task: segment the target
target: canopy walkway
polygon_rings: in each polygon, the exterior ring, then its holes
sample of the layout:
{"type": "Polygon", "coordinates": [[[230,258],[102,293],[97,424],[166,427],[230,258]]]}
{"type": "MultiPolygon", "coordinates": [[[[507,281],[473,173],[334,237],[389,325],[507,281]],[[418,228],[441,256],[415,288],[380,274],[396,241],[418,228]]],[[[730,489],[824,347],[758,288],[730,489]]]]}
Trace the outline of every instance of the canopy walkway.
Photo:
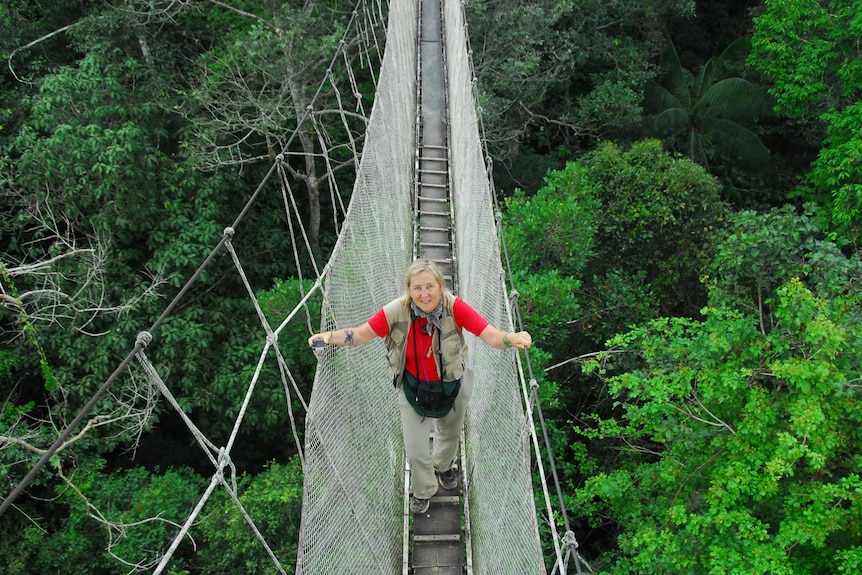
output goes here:
{"type": "MultiPolygon", "coordinates": [[[[425,0],[391,3],[386,49],[359,172],[344,226],[326,272],[324,329],[361,324],[375,311],[401,293],[403,268],[417,255],[428,255],[446,264],[458,294],[494,324],[512,330],[490,185],[480,136],[461,3],[425,0]]],[[[361,348],[330,348],[320,364],[306,424],[305,493],[298,573],[390,573],[423,567],[461,573],[462,562],[450,561],[448,553],[430,551],[442,565],[433,564],[418,552],[431,543],[448,544],[460,534],[460,513],[455,528],[441,534],[417,534],[412,542],[413,564],[409,565],[409,521],[405,469],[396,403],[388,392],[381,340],[361,348]]],[[[496,350],[468,338],[476,379],[465,429],[463,460],[464,507],[470,511],[464,526],[470,540],[463,553],[467,573],[545,573],[529,469],[529,428],[525,421],[515,352],[496,350]]],[[[420,518],[415,529],[425,529],[427,522],[420,518]]]]}
{"type": "MultiPolygon", "coordinates": [[[[463,433],[460,465],[461,489],[437,494],[428,513],[414,518],[409,510],[409,470],[404,457],[396,395],[387,376],[382,339],[358,348],[328,346],[321,355],[305,420],[305,444],[300,449],[304,472],[303,512],[296,568],[298,574],[547,574],[530,468],[535,465],[541,477],[548,516],[544,526],[557,557],[552,572],[566,573],[568,557],[574,555],[578,574],[581,567],[570,531],[561,542],[553,514],[533,418],[535,390],[527,385],[521,357],[515,349],[496,350],[465,333],[475,374],[474,389],[463,433]]],[[[384,55],[350,204],[330,260],[319,274],[314,290],[323,289],[322,330],[358,325],[402,292],[403,270],[418,255],[439,261],[454,291],[497,327],[514,331],[516,327],[501,257],[501,237],[482,134],[462,4],[454,0],[391,1],[384,55]]],[[[288,395],[293,380],[278,348],[278,338],[305,300],[275,328],[270,326],[257,304],[232,244],[233,230],[242,214],[152,328],[140,335],[133,350],[67,431],[71,432],[114,379],[136,359],[159,391],[179,412],[216,469],[209,487],[154,571],[161,573],[215,487],[226,488],[281,573],[285,570],[242,507],[231,477],[230,452],[264,360],[274,355],[288,395]],[[217,250],[228,250],[257,308],[267,338],[231,437],[225,447],[214,447],[184,414],[144,351],[154,332],[217,250]]],[[[25,485],[51,455],[50,450],[21,483],[25,485]]],[[[280,171],[280,157],[267,176],[280,171]]],[[[4,503],[5,508],[21,490],[17,489],[4,503]]]]}

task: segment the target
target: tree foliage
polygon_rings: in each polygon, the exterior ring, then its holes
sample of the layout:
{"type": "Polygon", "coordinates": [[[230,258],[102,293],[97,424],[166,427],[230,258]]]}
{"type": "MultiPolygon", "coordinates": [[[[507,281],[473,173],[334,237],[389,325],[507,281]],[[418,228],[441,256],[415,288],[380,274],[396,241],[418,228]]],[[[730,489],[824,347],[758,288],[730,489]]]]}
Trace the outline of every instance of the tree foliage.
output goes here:
{"type": "Polygon", "coordinates": [[[657,140],[643,140],[627,149],[606,142],[582,161],[589,174],[589,189],[599,200],[601,207],[596,214],[595,255],[585,272],[595,277],[607,277],[612,271],[632,276],[643,272],[645,281],[656,294],[666,312],[686,314],[696,312],[698,278],[710,256],[711,235],[726,214],[726,206],[719,200],[719,184],[699,166],[689,160],[666,154],[657,140]]]}
{"type": "MultiPolygon", "coordinates": [[[[18,515],[0,526],[0,566],[8,573],[44,573],[61,571],[80,575],[98,575],[121,572],[152,572],[199,499],[207,481],[186,467],[149,471],[142,467],[114,470],[102,469],[103,461],[94,466],[81,467],[73,484],[64,487],[56,506],[65,509],[37,525],[18,515]]],[[[186,536],[181,540],[169,566],[169,573],[279,572],[224,485],[220,485],[186,536]]],[[[272,462],[259,474],[244,474],[226,483],[236,494],[244,510],[267,541],[287,572],[291,572],[295,560],[302,495],[302,476],[298,460],[294,458],[283,464],[272,462]]]]}
{"type": "Polygon", "coordinates": [[[773,0],[766,3],[766,11],[755,19],[755,32],[750,62],[774,83],[770,91],[776,99],[778,111],[789,116],[802,118],[813,124],[818,133],[825,131],[819,155],[796,193],[825,207],[823,215],[836,237],[843,237],[858,244],[860,237],[862,214],[860,198],[860,129],[862,118],[858,103],[862,94],[862,61],[858,39],[862,29],[862,4],[857,0],[850,2],[836,1],[816,3],[793,0],[773,0]]]}
{"type": "Polygon", "coordinates": [[[507,206],[507,241],[515,254],[514,269],[550,273],[578,280],[582,285],[579,297],[582,310],[589,318],[588,324],[602,323],[608,331],[601,332],[607,337],[632,322],[655,314],[658,309],[643,309],[635,314],[630,306],[658,300],[669,309],[696,312],[705,299],[694,297],[699,288],[699,278],[711,256],[711,235],[724,217],[726,208],[719,198],[717,181],[692,161],[666,154],[657,140],[645,140],[627,148],[606,142],[579,161],[568,164],[565,170],[549,172],[545,186],[532,197],[520,192],[512,197],[507,206]],[[609,305],[616,293],[618,304],[609,305]]]}
{"type": "Polygon", "coordinates": [[[507,2],[472,2],[468,4],[468,16],[477,77],[481,79],[483,113],[487,119],[489,143],[495,156],[504,160],[508,173],[498,170],[498,178],[522,187],[535,181],[538,188],[546,168],[557,168],[574,154],[591,149],[599,138],[626,137],[640,132],[643,85],[654,73],[654,58],[663,49],[662,28],[673,17],[691,17],[694,13],[694,2],[672,0],[605,2],[594,0],[579,2],[507,2]]]}
{"type": "MultiPolygon", "coordinates": [[[[16,110],[15,123],[4,125],[0,163],[4,297],[2,324],[3,409],[0,424],[0,481],[8,493],[134,346],[135,334],[153,323],[167,301],[152,295],[172,296],[188,280],[244,204],[247,185],[240,173],[199,171],[199,158],[190,153],[188,123],[174,111],[182,104],[189,61],[208,32],[195,12],[170,14],[171,18],[146,21],[126,5],[82,15],[51,41],[63,40],[78,57],[58,65],[32,84],[16,110]],[[58,313],[56,304],[43,304],[48,286],[70,313],[58,313]],[[151,278],[166,278],[155,293],[151,278]],[[46,389],[45,373],[53,377],[46,389]]],[[[149,353],[185,411],[216,441],[227,436],[258,355],[263,331],[248,294],[228,258],[215,259],[182,304],[165,320],[156,336],[160,344],[149,353]]],[[[86,473],[75,473],[76,466],[101,457],[110,468],[136,454],[141,465],[207,465],[191,444],[189,433],[166,404],[154,404],[154,388],[140,376],[119,379],[52,463],[30,486],[30,493],[48,501],[55,489],[67,487],[57,470],[62,468],[73,487],[86,473]]],[[[293,265],[284,256],[292,239],[280,231],[286,215],[278,200],[260,202],[233,239],[246,260],[248,281],[264,292],[274,277],[290,277],[293,265]]],[[[288,416],[286,391],[274,365],[264,375],[256,403],[250,408],[243,433],[255,435],[258,447],[237,455],[240,465],[254,468],[276,455],[287,458],[292,448],[280,441],[288,416]]],[[[285,359],[304,385],[310,381],[312,358],[288,353],[285,359]]],[[[39,517],[51,504],[19,500],[23,514],[39,517]]],[[[87,531],[88,545],[100,546],[100,529],[87,531]]],[[[43,513],[48,523],[63,512],[57,509],[43,513]]]]}
{"type": "MultiPolygon", "coordinates": [[[[714,286],[702,321],[665,317],[610,340],[609,347],[637,355],[641,366],[609,376],[610,391],[620,404],[619,417],[602,419],[585,435],[619,446],[619,461],[588,480],[572,502],[594,526],[606,520],[614,523],[618,548],[607,557],[607,573],[638,573],[647,567],[667,573],[819,573],[827,566],[848,573],[858,564],[862,478],[860,474],[859,397],[859,314],[858,258],[838,258],[837,250],[825,243],[803,243],[804,257],[777,259],[786,280],[765,287],[769,313],[764,321],[754,299],[741,307],[738,294],[721,289],[734,281],[732,275],[714,286]],[[819,260],[842,264],[833,268],[807,265],[819,260]],[[810,277],[813,268],[828,281],[810,277]]],[[[765,256],[754,249],[738,252],[736,269],[764,268],[790,242],[758,243],[765,256]]],[[[728,227],[727,242],[753,231],[746,222],[753,214],[728,227]]],[[[777,236],[787,221],[761,219],[758,226],[777,236]]],[[[809,228],[802,235],[816,238],[817,232],[809,228]]]]}

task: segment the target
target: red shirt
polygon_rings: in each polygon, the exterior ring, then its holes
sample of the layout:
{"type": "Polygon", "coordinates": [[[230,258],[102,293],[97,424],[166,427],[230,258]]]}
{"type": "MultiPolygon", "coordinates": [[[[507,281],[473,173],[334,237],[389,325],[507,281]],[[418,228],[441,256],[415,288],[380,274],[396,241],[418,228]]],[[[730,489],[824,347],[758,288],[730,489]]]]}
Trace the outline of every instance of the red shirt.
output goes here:
{"type": "MultiPolygon", "coordinates": [[[[439,379],[434,358],[431,351],[432,336],[428,334],[426,329],[415,329],[416,327],[423,328],[427,325],[427,318],[418,318],[413,322],[409,331],[406,349],[406,369],[419,379],[432,380],[439,379]],[[419,373],[417,374],[417,354],[419,373]],[[413,344],[418,332],[418,339],[413,344]]],[[[488,326],[489,322],[467,303],[456,297],[453,304],[453,317],[457,326],[477,336],[488,326]]],[[[380,337],[385,337],[389,332],[389,326],[384,312],[381,308],[368,322],[373,331],[380,337]]]]}

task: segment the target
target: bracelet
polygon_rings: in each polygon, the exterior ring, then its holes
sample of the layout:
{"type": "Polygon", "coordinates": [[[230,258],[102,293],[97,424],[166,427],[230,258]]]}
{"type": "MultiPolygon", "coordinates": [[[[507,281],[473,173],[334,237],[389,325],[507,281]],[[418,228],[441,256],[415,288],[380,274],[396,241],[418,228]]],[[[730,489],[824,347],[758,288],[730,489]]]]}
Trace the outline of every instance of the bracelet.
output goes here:
{"type": "Polygon", "coordinates": [[[513,347],[511,343],[507,339],[511,332],[506,332],[508,333],[505,333],[502,339],[503,343],[506,348],[510,348],[513,347]]]}

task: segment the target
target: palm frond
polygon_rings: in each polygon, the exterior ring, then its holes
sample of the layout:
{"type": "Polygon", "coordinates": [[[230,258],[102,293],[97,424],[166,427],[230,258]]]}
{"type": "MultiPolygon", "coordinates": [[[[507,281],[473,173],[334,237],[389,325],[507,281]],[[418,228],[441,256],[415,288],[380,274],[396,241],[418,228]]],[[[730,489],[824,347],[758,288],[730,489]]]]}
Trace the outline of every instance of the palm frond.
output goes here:
{"type": "Polygon", "coordinates": [[[732,121],[719,118],[711,118],[703,122],[712,135],[712,144],[718,148],[722,154],[747,168],[762,172],[769,171],[772,165],[769,151],[752,131],[732,121]]]}
{"type": "Polygon", "coordinates": [[[772,100],[765,90],[742,78],[735,77],[721,80],[712,85],[697,102],[696,107],[699,116],[709,116],[739,122],[750,123],[766,117],[772,114],[772,100]]]}
{"type": "Polygon", "coordinates": [[[667,33],[665,33],[666,48],[662,58],[662,66],[665,72],[665,84],[668,91],[674,95],[676,99],[686,107],[691,106],[691,94],[690,89],[691,77],[689,72],[683,68],[674,45],[667,33]]]}
{"type": "Polygon", "coordinates": [[[720,78],[732,76],[739,76],[745,65],[746,60],[751,48],[751,36],[747,35],[739,38],[733,42],[718,56],[709,60],[704,68],[709,68],[704,74],[704,87],[708,88],[719,80],[720,78]]]}
{"type": "Polygon", "coordinates": [[[644,109],[650,112],[660,112],[669,108],[687,107],[687,102],[680,100],[676,95],[666,88],[653,80],[648,80],[644,87],[644,109]]]}
{"type": "Polygon", "coordinates": [[[663,137],[676,134],[690,127],[690,116],[687,110],[677,107],[666,109],[655,117],[652,124],[652,130],[654,135],[658,137],[663,137]]]}

